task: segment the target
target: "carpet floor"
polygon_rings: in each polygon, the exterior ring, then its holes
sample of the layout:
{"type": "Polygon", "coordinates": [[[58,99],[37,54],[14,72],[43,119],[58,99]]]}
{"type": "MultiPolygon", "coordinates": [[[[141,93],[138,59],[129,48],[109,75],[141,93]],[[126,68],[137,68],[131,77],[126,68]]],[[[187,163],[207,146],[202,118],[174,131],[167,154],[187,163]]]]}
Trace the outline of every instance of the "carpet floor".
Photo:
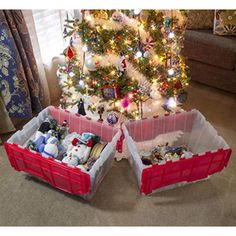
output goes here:
{"type": "Polygon", "coordinates": [[[189,98],[184,108],[195,108],[201,111],[204,115],[214,126],[232,148],[233,152],[228,167],[218,174],[212,176],[209,180],[162,192],[153,194],[149,196],[143,196],[139,195],[135,177],[126,160],[114,163],[114,165],[99,187],[92,201],[87,202],[78,197],[69,195],[46,184],[38,181],[30,177],[24,173],[14,171],[9,164],[4,148],[0,145],[0,225],[3,226],[159,226],[157,225],[168,226],[180,225],[187,226],[217,226],[236,225],[236,134],[236,96],[198,84],[193,83],[189,89],[189,98]]]}

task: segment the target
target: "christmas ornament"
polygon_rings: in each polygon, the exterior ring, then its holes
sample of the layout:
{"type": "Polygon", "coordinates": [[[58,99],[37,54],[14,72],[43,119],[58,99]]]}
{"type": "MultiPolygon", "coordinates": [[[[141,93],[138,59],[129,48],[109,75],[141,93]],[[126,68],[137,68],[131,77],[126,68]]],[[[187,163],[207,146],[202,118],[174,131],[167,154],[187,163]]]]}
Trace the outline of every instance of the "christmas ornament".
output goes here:
{"type": "Polygon", "coordinates": [[[108,19],[108,15],[106,11],[104,10],[98,10],[100,11],[95,11],[93,14],[94,18],[96,18],[106,20],[108,19]]]}
{"type": "Polygon", "coordinates": [[[77,113],[84,116],[86,115],[84,104],[83,99],[82,101],[82,97],[78,102],[77,106],[78,108],[78,112],[77,113]]]}
{"type": "Polygon", "coordinates": [[[120,75],[123,75],[125,72],[127,68],[127,63],[126,59],[124,55],[125,54],[121,52],[118,60],[117,67],[118,72],[119,70],[120,75]]]}
{"type": "Polygon", "coordinates": [[[135,58],[139,58],[142,57],[142,52],[139,50],[138,50],[135,55],[135,58]]]}
{"type": "Polygon", "coordinates": [[[107,117],[107,121],[108,123],[113,125],[117,123],[118,121],[118,117],[116,113],[114,112],[112,112],[108,114],[107,117]]]}
{"type": "Polygon", "coordinates": [[[112,20],[116,22],[121,23],[123,22],[124,16],[120,11],[115,11],[112,15],[112,20]]]}
{"type": "Polygon", "coordinates": [[[69,45],[70,43],[70,47],[73,47],[73,38],[71,36],[70,41],[69,45]]]}
{"type": "Polygon", "coordinates": [[[56,73],[56,74],[59,79],[63,79],[66,74],[67,76],[67,70],[65,66],[58,65],[58,69],[56,73]]]}
{"type": "Polygon", "coordinates": [[[92,41],[93,43],[97,43],[98,39],[97,41],[97,33],[95,31],[92,35],[92,41]]]}
{"type": "Polygon", "coordinates": [[[99,116],[99,120],[97,121],[103,121],[103,120],[102,116],[105,110],[104,105],[102,104],[100,105],[99,105],[97,109],[99,116]]]}
{"type": "Polygon", "coordinates": [[[143,55],[145,58],[149,58],[151,54],[150,51],[145,51],[143,54],[143,55]]]}
{"type": "Polygon", "coordinates": [[[147,37],[144,43],[143,50],[146,51],[150,50],[152,47],[153,49],[153,47],[155,43],[151,37],[147,37]]]}
{"type": "Polygon", "coordinates": [[[118,98],[120,95],[120,91],[119,87],[115,86],[107,85],[105,86],[103,86],[102,89],[102,94],[103,98],[108,100],[118,98]]]}
{"type": "Polygon", "coordinates": [[[171,24],[171,18],[167,16],[164,18],[163,24],[165,28],[170,28],[171,24]]]}
{"type": "Polygon", "coordinates": [[[187,98],[188,95],[186,91],[182,91],[177,97],[177,101],[181,104],[186,102],[187,98]]]}
{"type": "Polygon", "coordinates": [[[151,90],[151,85],[148,81],[144,80],[140,82],[139,85],[138,93],[141,95],[146,96],[150,96],[151,90]]]}
{"type": "Polygon", "coordinates": [[[82,79],[81,77],[78,83],[78,87],[80,88],[84,88],[85,84],[84,83],[83,77],[82,79]]]}
{"type": "Polygon", "coordinates": [[[172,76],[176,73],[175,72],[173,68],[170,68],[168,71],[168,75],[171,76],[172,76]]]}
{"type": "Polygon", "coordinates": [[[69,46],[67,50],[67,56],[70,60],[71,59],[74,57],[74,53],[71,47],[69,46]]]}
{"type": "Polygon", "coordinates": [[[174,85],[174,88],[177,89],[182,89],[182,85],[181,81],[177,81],[174,85]]]}
{"type": "Polygon", "coordinates": [[[90,54],[86,56],[85,61],[85,65],[89,71],[96,71],[97,69],[100,65],[100,63],[98,59],[97,60],[94,54],[90,54]]]}
{"type": "Polygon", "coordinates": [[[67,28],[65,27],[63,31],[64,36],[66,36],[68,32],[67,33],[67,28]]]}
{"type": "Polygon", "coordinates": [[[127,109],[130,103],[129,97],[127,96],[125,96],[123,100],[121,102],[122,107],[125,109],[127,109]]]}

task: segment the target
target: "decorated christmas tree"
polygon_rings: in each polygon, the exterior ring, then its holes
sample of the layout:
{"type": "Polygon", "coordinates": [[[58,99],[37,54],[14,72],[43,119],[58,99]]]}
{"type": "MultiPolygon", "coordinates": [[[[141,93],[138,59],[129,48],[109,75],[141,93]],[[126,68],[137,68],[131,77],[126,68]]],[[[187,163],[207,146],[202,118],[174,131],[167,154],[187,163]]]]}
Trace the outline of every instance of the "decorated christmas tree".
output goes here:
{"type": "Polygon", "coordinates": [[[186,11],[135,10],[81,10],[75,19],[67,17],[64,32],[64,37],[68,39],[69,43],[68,47],[64,50],[63,54],[66,60],[66,65],[60,66],[58,71],[58,75],[61,81],[63,92],[61,100],[61,107],[66,108],[75,106],[82,97],[87,111],[94,112],[100,111],[102,105],[105,113],[113,112],[108,115],[115,123],[118,117],[124,117],[130,119],[139,119],[150,114],[154,114],[158,115],[160,108],[170,112],[183,104],[187,97],[186,89],[189,81],[188,70],[181,52],[185,27],[185,23],[186,11]]]}

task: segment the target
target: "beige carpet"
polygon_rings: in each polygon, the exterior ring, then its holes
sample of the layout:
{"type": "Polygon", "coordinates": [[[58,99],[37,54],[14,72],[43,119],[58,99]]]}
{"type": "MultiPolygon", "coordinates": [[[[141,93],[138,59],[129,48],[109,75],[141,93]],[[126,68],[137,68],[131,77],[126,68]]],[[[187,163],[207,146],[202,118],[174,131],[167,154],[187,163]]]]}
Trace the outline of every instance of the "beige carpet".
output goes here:
{"type": "Polygon", "coordinates": [[[199,85],[193,84],[189,90],[190,96],[185,108],[196,108],[200,110],[213,125],[217,128],[219,132],[233,149],[233,153],[228,167],[219,174],[213,176],[207,181],[194,184],[144,197],[139,195],[134,174],[130,168],[126,160],[116,163],[105,178],[92,201],[88,203],[77,197],[68,195],[45,184],[28,177],[25,173],[16,172],[10,167],[6,154],[2,146],[0,148],[0,225],[56,226],[72,225],[75,226],[80,225],[85,226],[89,225],[108,226],[116,225],[120,226],[131,225],[208,225],[236,225],[236,162],[235,158],[236,144],[236,97],[223,92],[199,85]]]}

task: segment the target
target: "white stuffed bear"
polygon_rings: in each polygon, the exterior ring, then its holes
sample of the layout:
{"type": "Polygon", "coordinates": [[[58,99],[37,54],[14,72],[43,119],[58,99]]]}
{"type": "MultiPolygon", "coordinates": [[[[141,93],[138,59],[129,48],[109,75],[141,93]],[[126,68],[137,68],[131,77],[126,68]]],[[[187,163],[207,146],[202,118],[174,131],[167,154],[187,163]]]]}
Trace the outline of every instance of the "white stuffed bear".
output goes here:
{"type": "Polygon", "coordinates": [[[72,147],[72,149],[69,148],[67,155],[66,155],[62,161],[64,163],[66,163],[72,166],[76,166],[80,164],[84,164],[88,159],[92,146],[92,141],[93,140],[89,139],[87,145],[81,144],[77,144],[77,145],[72,147]]]}

